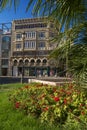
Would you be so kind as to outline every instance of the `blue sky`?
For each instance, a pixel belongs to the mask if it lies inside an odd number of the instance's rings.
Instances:
[[[28,1],[29,0],[20,0],[20,3],[16,11],[16,13],[13,6],[10,8],[6,8],[1,12],[0,13],[0,23],[5,23],[12,22],[12,20],[16,19],[29,18],[33,17],[31,13],[32,10],[32,6],[27,13],[25,12]]]

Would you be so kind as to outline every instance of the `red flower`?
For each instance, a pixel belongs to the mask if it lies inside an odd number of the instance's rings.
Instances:
[[[48,111],[49,107],[45,107],[44,110],[44,111]]]
[[[54,101],[56,101],[56,102],[60,100],[60,98],[58,97],[54,97]]]
[[[64,99],[64,104],[67,104],[67,99]]]
[[[20,102],[16,102],[15,104],[15,108],[19,108],[20,106]]]
[[[85,115],[85,112],[83,111],[80,113],[83,115]]]
[[[69,91],[66,92],[67,95],[71,95],[71,92]]]
[[[86,104],[82,103],[81,102],[80,107],[82,107]]]

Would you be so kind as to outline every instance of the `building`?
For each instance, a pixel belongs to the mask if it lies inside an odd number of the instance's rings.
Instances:
[[[12,23],[12,32],[11,49],[11,64],[10,69],[12,72],[11,76],[19,76],[22,74],[25,76],[54,76],[56,73],[56,61],[53,59],[48,60],[49,53],[56,47],[56,43],[52,43],[50,40],[53,38],[56,33],[56,31],[54,27],[53,23],[48,21],[47,18],[30,18],[32,19],[28,19],[14,20]],[[22,35],[25,34],[25,36]]]
[[[9,71],[10,67],[10,59],[11,45],[11,23],[2,23],[4,24],[0,24],[0,76],[9,76],[10,74],[10,69]]]

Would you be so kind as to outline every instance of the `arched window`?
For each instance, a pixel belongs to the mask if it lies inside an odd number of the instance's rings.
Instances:
[[[25,65],[28,65],[29,61],[26,59],[25,61]]]
[[[43,65],[46,65],[47,61],[45,58],[43,61]]]
[[[35,61],[33,58],[30,62],[32,66],[33,64],[34,66]]]
[[[19,62],[19,65],[22,66],[23,66],[23,62],[22,58]]]
[[[42,62],[41,61],[39,58],[37,61],[38,64]]]
[[[17,62],[18,64],[17,60],[14,60],[14,66],[17,66]]]

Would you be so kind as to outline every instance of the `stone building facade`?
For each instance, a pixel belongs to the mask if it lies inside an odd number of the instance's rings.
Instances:
[[[11,63],[10,69],[12,73],[10,74],[13,76],[19,76],[23,73],[24,76],[52,76],[56,75],[56,61],[53,59],[49,59],[48,57],[51,51],[56,47],[56,43],[51,42],[51,39],[56,35],[56,31],[54,27],[53,23],[48,21],[47,18],[33,18],[29,19],[25,19],[15,20],[12,22],[12,29],[11,52],[10,64]],[[22,37],[24,33],[25,35],[26,36]]]

